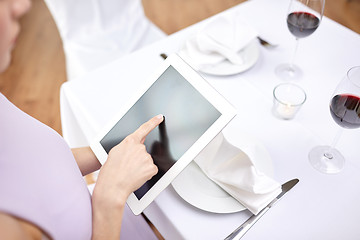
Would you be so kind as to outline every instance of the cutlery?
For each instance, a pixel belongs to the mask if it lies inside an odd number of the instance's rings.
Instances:
[[[161,53],[160,55],[164,60],[168,57],[165,53]]]
[[[248,219],[241,225],[223,240],[239,239],[242,238],[249,229],[267,212],[277,201],[281,199],[282,196],[296,185],[299,181],[298,179],[292,179],[282,185],[282,192],[274,199],[263,209],[256,215],[253,215]]]
[[[270,49],[275,48],[279,45],[275,44],[272,44],[262,38],[258,36],[257,38],[262,46],[263,46]]]

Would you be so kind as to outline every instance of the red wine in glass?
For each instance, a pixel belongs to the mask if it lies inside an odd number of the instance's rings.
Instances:
[[[283,64],[276,67],[275,72],[278,77],[283,80],[293,80],[300,79],[302,75],[302,71],[299,67],[294,64],[294,61],[298,46],[299,39],[307,37],[315,32],[315,31],[319,26],[324,13],[325,0],[291,0],[287,13],[286,18],[288,29],[292,35],[296,37],[296,45],[291,59],[289,63]]]
[[[335,122],[341,127],[333,142],[330,146],[323,145],[314,147],[309,153],[309,161],[314,168],[324,173],[337,173],[341,171],[345,164],[345,158],[335,147],[343,128],[351,129],[360,128],[360,66],[355,67],[351,68],[343,79],[338,85],[335,90],[330,101],[330,113]]]
[[[330,104],[330,111],[333,118],[336,123],[342,127],[351,129],[360,127],[360,97],[349,94],[338,94],[333,97]]]
[[[290,32],[297,38],[303,38],[308,36],[312,34],[318,27],[320,23],[320,19],[314,15],[310,13],[306,12],[293,12],[288,15],[287,20],[287,25]]]

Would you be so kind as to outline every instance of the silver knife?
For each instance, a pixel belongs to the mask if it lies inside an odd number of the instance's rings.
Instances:
[[[281,199],[282,196],[296,185],[299,181],[298,179],[294,179],[287,182],[282,185],[282,192],[274,199],[264,208],[256,215],[253,215],[248,219],[240,226],[236,229],[228,236],[223,240],[229,240],[238,239],[242,238],[249,229],[267,212],[277,201]]]

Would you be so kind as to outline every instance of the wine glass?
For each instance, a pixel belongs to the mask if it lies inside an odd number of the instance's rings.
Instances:
[[[330,112],[332,117],[335,121],[341,127],[331,146],[318,146],[312,149],[309,154],[309,161],[314,168],[324,173],[337,173],[341,171],[345,163],[345,159],[341,153],[336,149],[334,148],[344,128],[350,129],[359,128],[360,126],[360,66],[357,66],[350,69],[347,74],[339,84],[334,92],[330,101]]]
[[[325,4],[325,0],[291,0],[288,11],[287,20],[287,25],[289,30],[291,34],[295,36],[296,40],[296,44],[294,52],[292,57],[289,63],[279,65],[275,70],[276,75],[281,79],[286,80],[295,80],[301,78],[302,74],[302,70],[294,64],[294,60],[298,47],[299,39],[307,37],[313,33],[318,27],[322,19]]]

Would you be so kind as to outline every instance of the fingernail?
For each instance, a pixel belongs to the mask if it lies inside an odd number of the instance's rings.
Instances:
[[[162,120],[163,119],[163,115],[161,114],[157,115],[156,118],[160,120],[161,119]]]

